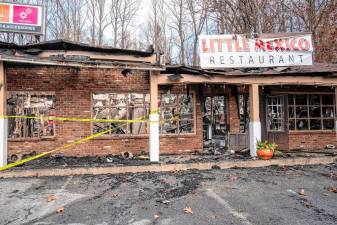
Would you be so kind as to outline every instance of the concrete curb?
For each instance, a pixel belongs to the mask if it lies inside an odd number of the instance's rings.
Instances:
[[[17,170],[0,172],[0,178],[34,177],[57,176],[71,176],[88,175],[111,174],[136,173],[149,172],[159,172],[180,171],[184,171],[193,169],[200,170],[208,170],[215,166],[225,169],[237,167],[240,168],[249,168],[262,167],[274,165],[279,166],[311,165],[320,164],[328,164],[336,162],[337,156],[326,156],[322,157],[315,157],[307,158],[301,157],[286,159],[259,160],[237,161],[206,162],[194,163],[165,164],[157,164],[138,166],[126,166],[104,167],[85,167],[65,168],[43,169]]]

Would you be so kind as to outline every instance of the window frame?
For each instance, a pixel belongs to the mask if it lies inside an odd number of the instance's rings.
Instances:
[[[193,96],[192,97],[193,116],[193,132],[189,133],[161,133],[159,127],[159,135],[164,137],[177,136],[181,137],[188,136],[195,136],[197,132],[196,131],[197,129],[196,124],[197,126],[196,119],[196,92],[193,90],[192,90],[188,93]],[[164,91],[159,91],[158,94],[158,101],[161,101],[161,95],[166,94],[168,94]],[[186,92],[185,92],[174,91],[169,94],[183,95],[187,93]],[[160,105],[158,108],[159,112],[160,110]],[[160,119],[160,114],[159,117]]]
[[[150,97],[150,93],[148,92],[144,92],[138,91],[140,92],[114,91],[94,91],[89,94],[91,95],[90,108],[91,118],[94,118],[94,94],[138,94],[149,95],[149,100],[151,99]],[[148,137],[149,131],[149,127],[146,127],[146,133],[138,134],[133,134],[129,133],[123,134],[116,134],[110,133],[102,135],[95,139],[109,139],[113,138],[114,139],[133,138],[143,138]],[[94,123],[96,122],[91,122],[90,125],[91,134],[94,135]],[[148,105],[150,111],[150,100]],[[145,124],[147,124],[146,120],[144,123]],[[128,107],[124,107],[127,108],[128,110]],[[140,118],[135,118],[138,119]]]
[[[8,136],[8,141],[15,142],[34,141],[44,141],[55,140],[57,136],[57,134],[56,121],[53,122],[53,127],[54,135],[52,136],[40,136],[40,135],[37,137],[23,137],[15,138],[9,137],[9,133],[7,134]],[[7,101],[10,95],[23,95],[28,94],[31,96],[35,95],[40,96],[53,96],[53,103],[54,109],[55,111],[56,97],[56,93],[53,91],[8,91],[6,97],[6,108],[7,106]],[[40,129],[40,125],[39,128],[37,129]]]
[[[266,124],[267,132],[278,133],[276,132],[282,133],[286,131],[286,123],[285,106],[285,102],[284,95],[268,95],[266,99],[265,106],[266,104]],[[270,127],[268,123],[268,112],[269,106],[274,107],[280,107],[282,111],[279,113],[282,115],[282,119],[278,118],[278,121],[280,121],[280,125],[282,128],[282,130],[274,130],[270,129]],[[280,104],[275,104],[277,105],[272,104],[268,104],[268,99],[270,99],[271,98],[279,98],[280,100]]]
[[[336,107],[336,101],[335,94],[333,93],[326,93],[328,92],[322,93],[316,93],[316,92],[308,94],[309,93],[303,93],[299,92],[301,93],[289,93],[288,97],[288,122],[289,132],[334,132],[336,129],[336,123],[335,123],[337,118],[336,113],[337,112]],[[311,95],[312,96],[317,95],[318,94],[320,102],[319,106],[320,110],[320,117],[311,117],[310,114],[310,108],[314,106],[318,106],[319,105],[310,104],[309,100]],[[296,113],[296,108],[298,107],[306,107],[307,111],[307,117],[299,118],[297,118]],[[333,108],[333,112],[334,114],[333,118],[327,118],[323,116],[323,108],[326,107]],[[307,104],[305,105],[298,105],[297,106],[295,98],[295,96],[299,95],[305,95]],[[308,129],[305,129],[301,130],[297,129],[297,121],[302,119],[308,121],[307,124]],[[333,100],[333,105],[324,105],[323,102],[322,97],[327,95],[332,96]],[[324,120],[333,120],[333,128],[331,129],[323,129]],[[320,120],[320,129],[311,129],[311,123],[310,125],[311,120]],[[290,121],[292,120],[294,121],[295,129],[290,129]],[[291,106],[293,108],[293,112],[294,116],[290,118],[290,110]],[[293,104],[289,104],[289,97],[292,96],[293,98]]]

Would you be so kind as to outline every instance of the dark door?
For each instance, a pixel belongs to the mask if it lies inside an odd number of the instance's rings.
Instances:
[[[266,95],[265,102],[264,100],[265,106],[265,120],[264,124],[265,132],[265,139],[278,145],[278,149],[283,150],[289,150],[288,125],[288,104],[287,95]]]
[[[225,149],[228,145],[228,133],[227,110],[227,106],[228,100],[226,96],[210,96],[205,98],[205,114],[203,119],[204,133],[204,148],[210,147],[214,147],[218,149]]]

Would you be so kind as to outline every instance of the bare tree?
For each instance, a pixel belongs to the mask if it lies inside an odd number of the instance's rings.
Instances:
[[[103,45],[104,32],[106,28],[110,25],[110,21],[111,22],[109,18],[110,14],[108,10],[107,9],[107,4],[106,0],[87,0],[88,10],[89,15],[90,15],[91,37],[91,44],[101,46]]]
[[[197,54],[198,46],[198,36],[200,35],[204,28],[209,9],[208,4],[208,2],[204,0],[187,0],[187,5],[190,16],[191,22],[192,22],[193,40],[192,61],[192,65],[195,66],[198,64],[198,56],[197,58],[198,52]]]
[[[110,23],[112,27],[113,46],[116,47],[126,48],[130,47],[131,38],[130,29],[138,12],[139,8],[139,1],[135,0],[111,0],[110,19]]]
[[[171,0],[170,2],[166,4],[167,7],[171,14],[171,20],[169,24],[169,26],[177,36],[177,40],[175,42],[179,49],[179,63],[183,65],[185,64],[185,52],[186,48],[185,47],[187,39],[188,31],[188,22],[186,4],[186,0]]]
[[[84,14],[85,12],[85,4],[83,4],[81,0],[56,0],[48,2],[48,9],[47,16],[48,14],[47,23],[47,27],[49,38],[54,39],[65,39],[80,42],[83,35],[83,31],[85,24]]]
[[[148,45],[153,45],[155,50],[155,51],[162,52],[166,52],[167,46],[168,35],[167,32],[167,16],[166,9],[164,4],[164,0],[152,0],[151,3],[151,10],[152,8],[151,14],[149,18],[149,20],[145,27],[141,28],[143,29],[144,36],[146,40],[145,40]]]

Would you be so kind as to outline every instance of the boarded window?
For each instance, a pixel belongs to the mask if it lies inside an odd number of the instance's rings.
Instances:
[[[53,112],[54,108],[54,94],[48,93],[42,93],[37,94],[33,93],[15,92],[10,92],[7,99],[7,114],[13,116],[45,117],[52,116],[55,114]],[[11,139],[41,138],[49,138],[55,136],[55,125],[54,121],[31,119],[33,118],[10,118],[8,128],[9,126],[8,137]]]
[[[194,102],[192,93],[188,95],[184,94],[175,94],[168,93],[160,95],[160,117],[161,121],[160,128],[160,132],[163,134],[175,134],[190,133],[194,133],[194,106],[193,102]]]
[[[150,94],[134,93],[93,93],[93,118],[97,119],[120,120],[137,120],[144,119],[149,114]],[[106,130],[111,130],[108,134],[112,135],[125,134],[133,135],[146,134],[147,132],[147,124],[144,122],[129,123],[113,122],[94,122],[93,125],[93,133],[97,133],[102,132]]]
[[[305,94],[298,94],[294,95],[289,95],[288,99],[289,111],[289,130],[334,130],[335,108],[334,95],[330,94],[313,94],[309,95]]]

